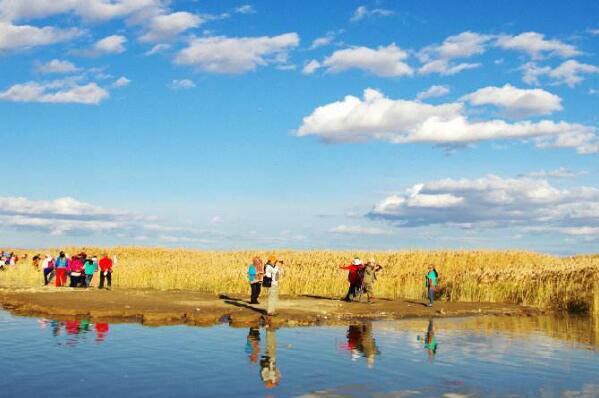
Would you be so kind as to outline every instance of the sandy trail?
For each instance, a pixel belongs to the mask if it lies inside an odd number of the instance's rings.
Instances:
[[[236,295],[215,295],[189,291],[165,291],[128,289],[102,290],[94,289],[48,288],[28,289],[0,288],[0,304],[7,310],[20,315],[41,316],[59,319],[68,318],[89,318],[94,321],[123,322],[139,322],[149,325],[187,324],[205,326],[226,322],[234,326],[251,326],[267,322],[280,326],[292,326],[345,323],[357,320],[396,319],[422,317],[443,317],[477,315],[530,315],[542,313],[540,309],[507,304],[490,303],[436,302],[433,308],[426,307],[424,301],[412,300],[380,300],[373,304],[344,302],[337,299],[304,296],[280,298],[277,316],[267,317],[265,311],[267,298],[262,296],[260,305],[249,305],[248,297]]]

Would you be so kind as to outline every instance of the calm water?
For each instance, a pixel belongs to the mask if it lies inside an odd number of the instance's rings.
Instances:
[[[368,397],[500,397],[509,396],[554,397],[599,397],[599,322],[586,318],[504,318],[490,317],[436,320],[373,322],[352,326],[266,329],[232,328],[224,325],[207,328],[176,326],[152,328],[134,324],[94,324],[84,321],[69,322],[19,317],[0,311],[0,397],[162,397],[175,396],[238,397]]]

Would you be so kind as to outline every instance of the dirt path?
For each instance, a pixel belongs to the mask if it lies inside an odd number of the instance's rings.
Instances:
[[[234,326],[251,326],[266,322],[279,326],[290,326],[345,323],[360,319],[398,319],[414,317],[445,317],[490,314],[513,315],[528,315],[542,313],[538,309],[507,304],[481,303],[437,302],[433,308],[426,307],[424,301],[404,300],[381,300],[374,304],[358,303],[348,303],[334,299],[315,297],[281,297],[277,316],[265,317],[266,300],[264,296],[260,305],[249,305],[247,297],[222,295],[218,298],[210,294],[188,291],[168,291],[127,289],[110,291],[93,289],[85,290],[66,288],[14,289],[0,288],[0,305],[13,313],[23,315],[43,316],[60,319],[67,318],[89,318],[94,321],[119,322],[140,322],[147,325],[187,324],[205,326],[226,322]]]

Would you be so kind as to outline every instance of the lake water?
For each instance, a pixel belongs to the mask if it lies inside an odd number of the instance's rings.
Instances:
[[[0,396],[5,397],[367,397],[508,397],[519,396],[542,397],[599,397],[599,322],[586,318],[531,317],[527,318],[491,317],[427,320],[384,321],[344,326],[269,329],[234,328],[224,325],[205,328],[184,326],[146,327],[136,324],[90,323],[86,321],[57,321],[13,316],[0,310]]]

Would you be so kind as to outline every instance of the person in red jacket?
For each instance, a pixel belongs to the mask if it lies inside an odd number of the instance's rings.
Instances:
[[[104,283],[106,279],[107,282],[107,289],[110,290],[111,288],[111,278],[113,262],[108,256],[107,254],[103,254],[105,255],[100,259],[99,263],[100,271],[100,282],[98,288],[100,289],[104,288]]]
[[[350,265],[340,265],[339,268],[349,270],[348,276],[348,280],[350,285],[347,294],[343,300],[348,302],[353,300],[361,286],[362,281],[362,277],[360,271],[365,267],[359,257],[355,257]]]

